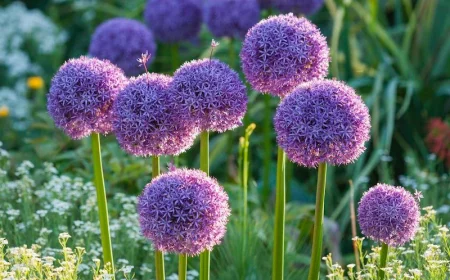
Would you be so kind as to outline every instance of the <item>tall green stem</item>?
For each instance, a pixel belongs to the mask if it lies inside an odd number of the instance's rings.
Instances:
[[[94,180],[96,189],[98,209],[100,224],[101,239],[103,254],[103,259],[105,265],[109,263],[111,267],[111,271],[114,275],[114,265],[112,247],[109,226],[109,220],[108,215],[106,194],[104,180],[101,155],[100,135],[97,133],[93,133],[91,137],[92,139],[92,150],[94,173]]]
[[[205,131],[201,133],[200,137],[200,169],[209,175],[209,131]],[[210,280],[210,250],[206,250],[200,254],[200,280]]]
[[[178,279],[181,280],[186,280],[187,278],[187,255],[185,254],[181,254],[179,255],[178,274]]]
[[[378,276],[378,280],[384,280],[385,276],[385,272],[384,272],[383,268],[385,268],[387,263],[388,257],[388,246],[386,243],[382,243],[382,248],[380,254],[380,262]]]
[[[318,177],[316,199],[315,217],[312,249],[311,260],[309,275],[308,280],[318,280],[320,273],[320,267],[322,250],[323,236],[323,230],[324,208],[325,193],[326,183],[326,173],[327,167],[326,163],[320,163],[318,170]]]
[[[164,280],[165,278],[164,263],[164,256],[163,252],[160,251],[155,249],[155,263],[156,271],[155,269],[156,276],[156,280]],[[152,178],[154,178],[160,175],[160,160],[158,156],[153,156],[152,159]]]
[[[271,171],[270,166],[272,153],[271,148],[271,124],[272,126],[271,118],[272,114],[270,106],[271,96],[267,94],[263,96],[264,100],[264,109],[263,132],[263,142],[264,150],[263,148],[264,153],[263,158],[263,202],[267,201],[269,197],[270,193],[270,175]]]
[[[275,220],[274,234],[273,263],[272,280],[282,280],[284,273],[284,244],[285,222],[285,203],[286,199],[285,176],[285,165],[286,157],[284,152],[279,146],[278,151],[277,171],[276,190]]]

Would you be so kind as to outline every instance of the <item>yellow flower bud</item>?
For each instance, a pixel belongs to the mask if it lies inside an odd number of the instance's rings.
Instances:
[[[0,106],[0,118],[4,118],[8,116],[9,114],[9,108],[7,106],[3,105],[4,106]]]
[[[33,76],[28,78],[27,83],[28,87],[33,90],[37,90],[43,88],[44,84],[44,83],[43,79],[39,76]]]

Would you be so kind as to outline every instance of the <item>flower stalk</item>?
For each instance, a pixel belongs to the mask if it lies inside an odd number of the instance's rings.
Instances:
[[[178,279],[181,280],[186,280],[187,278],[187,255],[185,254],[179,254],[178,274]]]
[[[110,264],[111,270],[114,274],[114,265],[112,247],[110,234],[108,212],[107,205],[106,192],[105,188],[101,156],[101,152],[100,135],[97,133],[92,133],[92,153],[94,173],[94,181],[96,189],[98,210],[100,223],[101,241],[102,245],[104,265]]]
[[[386,266],[388,258],[388,246],[386,243],[382,243],[382,246],[380,254],[380,262],[378,274],[378,278],[379,280],[383,280],[385,278],[385,274],[384,269]]]
[[[274,235],[273,262],[272,280],[279,280],[283,279],[284,271],[284,244],[285,222],[285,205],[286,197],[285,174],[285,168],[286,156],[284,151],[279,147],[278,150],[277,173],[276,188],[275,222]]]
[[[160,251],[155,249],[155,265],[156,269],[155,270],[156,276],[156,280],[164,280],[165,278],[164,263],[164,256],[163,252]],[[152,159],[152,178],[155,178],[160,175],[160,160],[158,156],[153,156]]]
[[[209,131],[203,131],[200,136],[200,169],[204,172],[209,176]],[[210,250],[206,250],[200,254],[200,280],[210,280]]]
[[[324,209],[325,192],[326,184],[326,179],[327,163],[320,163],[318,170],[318,177],[316,199],[315,217],[313,237],[313,241],[311,259],[310,269],[309,273],[308,280],[318,280],[320,273],[320,266],[322,249],[323,237],[323,231]]]

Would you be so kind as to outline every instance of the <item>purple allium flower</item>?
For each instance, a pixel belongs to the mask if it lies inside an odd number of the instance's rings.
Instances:
[[[113,106],[114,117],[113,124],[115,134],[120,145],[126,152],[135,155],[143,156],[152,155],[156,156],[165,155],[174,155],[179,154],[184,151],[192,145],[196,135],[196,131],[191,124],[185,121],[171,105],[169,87],[172,78],[161,74],[150,74],[146,73],[136,78],[131,78],[129,83],[119,94]]]
[[[324,3],[324,0],[273,0],[274,4],[275,7],[279,10],[284,13],[292,12],[297,14],[301,14],[310,15],[315,13],[320,10]]]
[[[121,69],[117,67],[108,61],[94,58],[81,57],[77,59],[71,59],[63,64],[53,78],[47,100],[47,108],[57,127],[61,128],[67,135],[74,139],[80,139],[87,136],[93,132],[106,134],[112,131],[112,107],[114,100],[120,91],[124,88],[128,81]]]
[[[363,234],[376,241],[385,243],[390,246],[396,247],[402,245],[413,238],[418,228],[420,213],[418,203],[413,195],[401,187],[397,187],[384,184],[379,184],[369,189],[363,196],[359,203],[358,212],[358,220]]]
[[[212,34],[217,37],[224,37],[222,36],[243,38],[247,32],[253,25],[257,23],[260,17],[260,8],[257,0],[210,0],[205,3],[204,14],[206,23]]]
[[[318,80],[302,84],[283,100],[277,109],[274,121],[278,144],[286,153],[290,160],[306,167],[313,167],[321,163],[329,163],[335,165],[351,163],[365,151],[364,143],[369,140],[370,126],[370,117],[368,109],[361,98],[352,88],[341,82],[330,80]]]
[[[190,119],[191,122],[196,123],[200,130],[205,130],[222,132],[240,126],[246,111],[247,101],[246,89],[244,84],[239,78],[238,74],[227,65],[215,59],[204,59],[202,60],[195,60],[184,64],[175,72],[171,90],[180,115]]]
[[[202,0],[148,0],[144,14],[145,21],[152,30],[157,40],[168,43],[173,43],[194,38],[199,33],[202,22]]]
[[[103,23],[97,27],[91,39],[89,50],[89,54],[100,59],[107,59],[118,66],[123,69],[125,73],[129,76],[137,75],[142,72],[135,60],[143,53],[148,52],[153,57],[156,53],[156,45],[151,31],[143,24],[135,20],[122,18],[114,18]]]
[[[230,211],[227,194],[214,178],[209,177],[203,172],[199,170],[178,169],[161,175],[148,184],[138,199],[138,207],[139,219],[143,235],[150,239],[158,250],[180,254],[196,255],[205,250],[212,250],[213,246],[219,244],[225,233]]]
[[[329,60],[329,51],[325,37],[321,35],[319,29],[305,18],[298,18],[291,14],[286,15],[273,16],[261,21],[249,30],[244,41],[240,55],[245,76],[254,89],[261,92],[283,97],[292,91],[295,87],[301,83],[317,79],[321,79],[327,75]]]

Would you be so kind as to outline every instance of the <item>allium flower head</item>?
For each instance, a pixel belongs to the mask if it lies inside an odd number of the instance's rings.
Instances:
[[[205,130],[222,132],[239,126],[246,111],[247,101],[246,89],[243,83],[239,78],[238,74],[227,65],[215,59],[204,59],[202,60],[195,60],[184,64],[175,72],[173,82],[171,86],[171,91],[180,115],[190,118],[191,122],[196,123],[200,130]]]
[[[335,165],[351,163],[365,151],[364,143],[369,140],[370,126],[370,118],[367,106],[352,88],[341,82],[330,80],[317,80],[299,86],[283,100],[277,109],[274,121],[278,144],[286,153],[290,160],[306,167],[313,167],[321,163],[327,163]]]
[[[428,133],[425,141],[430,151],[437,155],[438,158],[445,161],[446,165],[450,167],[450,126],[445,122],[438,118],[434,118],[428,121],[427,128]]]
[[[148,184],[139,198],[138,205],[139,219],[143,235],[150,239],[158,250],[180,254],[196,255],[205,250],[212,250],[213,246],[219,244],[226,231],[226,226],[230,212],[227,194],[215,179],[207,176],[204,172],[197,170],[178,169],[162,175],[154,179]]]
[[[106,134],[112,131],[112,107],[114,100],[120,91],[124,88],[128,81],[120,69],[108,61],[105,61],[94,58],[81,57],[77,59],[71,59],[62,65],[53,78],[47,100],[47,108],[57,127],[61,128],[67,135],[74,139],[80,139],[87,136],[93,132]]]
[[[173,155],[178,154],[184,151],[192,145],[197,131],[169,104],[174,104],[170,100],[169,85],[172,80],[171,77],[159,74],[150,74],[146,73],[136,78],[131,78],[130,82],[119,94],[114,104],[113,110],[114,114],[113,127],[118,141],[120,145],[125,151],[134,155],[144,156],[151,155],[159,156],[162,155]]]
[[[297,14],[301,14],[310,15],[315,13],[320,10],[324,3],[324,0],[273,0],[274,2],[275,7],[282,12],[285,13],[291,12]]]
[[[390,246],[396,247],[402,245],[413,238],[418,228],[420,215],[418,202],[413,195],[401,187],[397,187],[384,184],[377,184],[366,192],[359,203],[358,212],[358,220],[363,234],[376,241],[385,243]]]
[[[142,72],[135,60],[143,53],[148,51],[153,57],[156,52],[156,45],[151,31],[143,24],[135,20],[122,18],[114,18],[103,23],[97,27],[91,39],[89,50],[89,55],[102,59],[107,59],[118,66],[123,69],[126,74],[130,76],[136,75]]]
[[[253,25],[257,23],[260,17],[260,8],[257,0],[213,0],[205,2],[204,11],[205,21],[212,34],[217,37],[234,37],[243,38],[247,32]]]
[[[146,23],[154,33],[157,40],[168,43],[173,43],[194,38],[199,33],[202,22],[202,0],[148,0],[144,13],[144,18]]]
[[[327,75],[329,62],[329,50],[325,38],[316,26],[304,18],[298,18],[291,14],[285,15],[273,16],[261,21],[249,30],[244,41],[240,55],[245,76],[254,89],[261,92],[283,97],[292,91],[300,83],[323,78]]]

